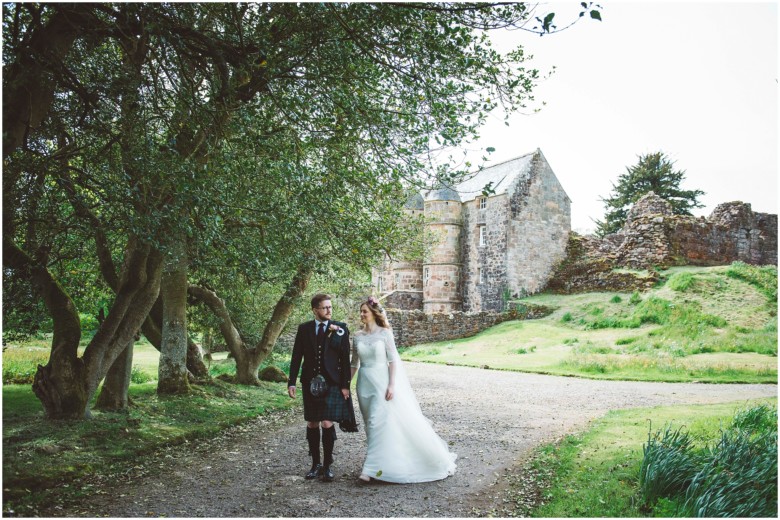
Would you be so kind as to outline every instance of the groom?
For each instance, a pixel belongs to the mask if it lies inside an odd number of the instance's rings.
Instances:
[[[311,301],[311,308],[315,319],[299,325],[294,344],[290,366],[290,374],[288,382],[288,395],[294,399],[296,395],[296,380],[303,360],[301,376],[304,410],[304,418],[307,422],[306,436],[312,461],[312,466],[305,476],[306,480],[321,477],[324,482],[332,482],[335,476],[331,468],[333,448],[336,438],[334,422],[340,422],[343,430],[346,423],[354,422],[354,413],[350,396],[350,378],[351,380],[349,333],[346,323],[331,321],[332,309],[331,298],[326,294],[316,294]],[[328,387],[325,395],[318,398],[311,393],[310,384],[317,374],[324,377]],[[320,462],[320,422],[322,426],[322,441],[324,460]]]

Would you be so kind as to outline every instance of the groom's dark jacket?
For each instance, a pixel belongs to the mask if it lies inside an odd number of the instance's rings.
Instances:
[[[349,333],[346,323],[330,320],[327,325],[337,325],[345,332],[341,335],[334,331],[326,330],[326,336],[324,348],[324,363],[322,374],[330,385],[337,385],[341,388],[349,388],[351,378]],[[300,380],[306,387],[316,374],[317,360],[316,322],[312,320],[299,325],[295,339],[290,366],[290,373],[287,386],[295,386],[301,364],[303,361]]]

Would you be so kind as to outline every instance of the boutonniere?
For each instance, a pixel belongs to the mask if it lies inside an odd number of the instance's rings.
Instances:
[[[342,328],[335,324],[330,324],[328,328],[327,338],[328,337],[330,337],[334,332],[339,336],[343,336],[345,332]]]

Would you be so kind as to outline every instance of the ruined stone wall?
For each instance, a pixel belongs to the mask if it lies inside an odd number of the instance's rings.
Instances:
[[[400,347],[472,336],[496,324],[511,320],[540,318],[551,313],[552,309],[542,306],[536,306],[522,305],[503,313],[487,312],[468,313],[457,311],[449,313],[426,313],[422,311],[406,311],[394,309],[386,309],[387,316],[393,329],[396,344]]]
[[[646,268],[651,266],[666,267],[673,265],[723,265],[738,261],[759,265],[777,264],[777,215],[754,213],[750,205],[742,202],[731,202],[718,205],[708,218],[679,215],[674,215],[667,202],[650,192],[637,202],[630,210],[625,227],[616,235],[621,241],[615,252],[615,265],[636,268]],[[609,243],[616,243],[614,237]]]
[[[555,292],[616,291],[642,290],[651,287],[657,277],[654,268],[664,268],[675,265],[727,265],[737,260],[756,265],[777,265],[777,215],[753,212],[749,204],[738,202],[719,204],[708,218],[678,215],[674,215],[668,203],[651,192],[637,202],[629,212],[625,226],[617,233],[600,238],[591,236],[583,237],[572,233],[569,239],[566,259],[559,263],[547,288]],[[637,272],[619,272],[616,268],[630,268]]]

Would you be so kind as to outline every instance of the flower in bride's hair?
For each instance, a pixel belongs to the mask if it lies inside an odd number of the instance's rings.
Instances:
[[[369,296],[367,300],[370,306],[375,307],[377,306],[379,302],[378,301],[374,296]]]

